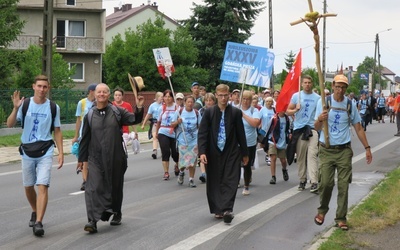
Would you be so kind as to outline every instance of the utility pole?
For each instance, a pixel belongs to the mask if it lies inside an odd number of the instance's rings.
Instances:
[[[51,72],[52,68],[52,57],[53,35],[53,0],[44,0],[43,26],[43,35],[42,58],[42,74],[47,76],[50,82],[51,85],[52,83],[52,76]],[[49,92],[49,97],[50,95],[50,90]]]
[[[272,49],[273,49],[273,27],[272,10],[272,0],[269,0],[269,48]],[[270,83],[273,90],[274,84],[274,68],[272,65],[272,71],[270,79]]]
[[[374,65],[372,74],[373,84],[372,88],[375,88],[376,84],[376,82],[374,85],[375,75],[375,74],[377,71],[379,73],[378,82],[380,90],[382,89],[381,84],[381,70],[380,57],[381,57],[380,53],[379,34],[380,33],[392,30],[391,28],[384,30],[377,33],[376,32],[375,42],[375,46],[374,61]],[[376,65],[377,59],[378,57],[378,71],[376,69]]]
[[[323,46],[322,51],[323,49],[322,60],[322,73],[324,77],[324,81],[326,82],[326,17],[324,17],[323,20]],[[326,0],[324,0],[323,13],[326,14],[327,12],[327,5]]]

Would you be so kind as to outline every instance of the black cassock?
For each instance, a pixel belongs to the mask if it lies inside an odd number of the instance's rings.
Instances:
[[[233,211],[234,204],[239,181],[240,180],[241,164],[243,156],[248,156],[248,152],[242,116],[242,111],[230,105],[226,106],[224,117],[226,141],[223,151],[218,148],[217,143],[219,129],[222,113],[217,105],[206,109],[203,116],[199,127],[198,140],[198,145],[199,155],[206,154],[208,163],[206,168],[207,178],[207,195],[210,211],[210,213],[217,214],[221,214],[226,211]]]
[[[113,213],[120,212],[122,204],[124,175],[127,168],[127,158],[123,144],[123,140],[120,125],[132,125],[140,123],[143,117],[143,109],[136,109],[135,113],[131,113],[124,109],[117,107],[120,113],[121,118],[119,124],[110,103],[106,108],[100,110],[93,106],[93,114],[91,118],[90,127],[88,123],[88,116],[84,116],[84,123],[80,145],[79,156],[79,162],[88,162],[88,176],[86,182],[85,193],[85,197],[88,220],[96,222],[100,220],[107,221]]]

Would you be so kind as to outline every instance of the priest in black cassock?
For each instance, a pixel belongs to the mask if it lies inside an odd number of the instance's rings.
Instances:
[[[141,97],[137,98],[137,92],[134,91],[137,102],[135,113],[131,113],[122,108],[114,106],[109,102],[110,90],[108,86],[102,83],[97,85],[95,92],[96,101],[93,107],[84,118],[84,122],[82,134],[82,139],[80,143],[78,165],[88,162],[88,174],[85,192],[85,197],[88,221],[83,230],[93,233],[97,232],[97,223],[99,220],[108,221],[112,214],[114,215],[110,225],[117,225],[121,224],[122,215],[121,210],[123,195],[123,189],[124,175],[127,168],[127,155],[123,145],[122,130],[122,125],[132,125],[140,123],[143,117],[143,105],[144,99]]]
[[[210,211],[210,213],[215,214],[215,218],[222,219],[223,217],[225,223],[230,223],[234,217],[232,213],[241,172],[241,161],[245,166],[248,162],[248,153],[242,116],[242,111],[228,104],[229,96],[229,86],[220,83],[216,88],[217,105],[206,109],[202,118],[198,134],[198,147],[200,159],[202,163],[206,164],[207,182],[207,195]]]

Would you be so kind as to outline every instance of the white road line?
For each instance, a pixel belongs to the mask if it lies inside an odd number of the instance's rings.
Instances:
[[[231,226],[227,225],[223,222],[221,222],[198,233],[165,249],[167,250],[192,249],[210,240],[240,224],[253,217],[288,199],[299,193],[296,186],[267,200],[256,205],[236,215],[235,216],[234,222]],[[393,138],[372,148],[374,153],[400,138]],[[352,162],[353,164],[365,158],[365,154],[363,153],[353,157]]]
[[[233,224],[227,226],[223,221],[194,235],[165,249],[169,250],[191,249],[210,240],[215,237],[227,231],[249,219],[261,213],[282,202],[290,198],[299,193],[297,186],[290,189],[254,206],[236,215],[234,219]]]
[[[78,192],[69,193],[69,195],[77,195],[82,194],[86,191],[76,191]]]

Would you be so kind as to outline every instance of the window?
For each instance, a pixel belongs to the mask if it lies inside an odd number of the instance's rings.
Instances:
[[[69,63],[69,68],[75,68],[75,73],[70,77],[75,81],[84,81],[84,64],[82,63]]]
[[[81,21],[63,20],[57,20],[57,48],[65,48],[65,46],[66,40],[65,42],[66,37],[85,37],[85,25],[86,25],[85,21]]]
[[[69,6],[75,6],[75,0],[66,0],[66,4]]]

